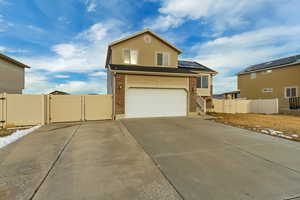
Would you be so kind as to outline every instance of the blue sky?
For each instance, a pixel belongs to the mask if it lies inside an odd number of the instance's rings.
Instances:
[[[236,89],[236,73],[249,65],[300,53],[300,0],[176,0],[85,0],[13,0],[0,0],[0,52],[17,59],[33,67],[26,72],[26,86],[25,93],[47,93],[54,90],[61,90],[76,94],[83,93],[106,93],[106,76],[104,65],[108,43],[121,37],[145,28],[150,28],[184,51],[180,56],[181,59],[196,60],[219,72],[214,81],[214,92],[218,93]]]

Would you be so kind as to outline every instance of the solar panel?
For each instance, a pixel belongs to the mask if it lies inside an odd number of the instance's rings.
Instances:
[[[250,66],[241,72],[246,72],[258,70],[267,68],[279,66],[289,64],[300,61],[300,55],[295,55],[297,56],[293,56],[285,58],[275,60],[264,63],[259,64]]]

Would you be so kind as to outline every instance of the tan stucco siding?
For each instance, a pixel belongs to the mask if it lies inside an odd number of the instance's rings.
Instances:
[[[184,89],[189,90],[189,84],[188,80],[190,80],[186,77],[175,77],[161,76],[133,75],[126,75],[126,84],[127,88],[133,87],[150,88],[180,88]]]
[[[246,74],[238,75],[238,89],[240,90],[241,94],[240,93],[241,98],[255,99],[259,99],[278,98],[279,100],[279,105],[287,105],[288,103],[287,99],[284,98],[285,92],[285,88],[288,87],[294,87],[294,86],[298,87],[298,95],[300,91],[300,65],[293,66],[282,68],[273,69],[271,73],[266,73],[266,71],[256,72],[256,78],[251,80],[251,74]],[[267,93],[263,92],[263,88],[272,88],[274,92]]]
[[[22,68],[4,60],[0,59],[0,94],[1,92],[12,93],[22,93],[22,91],[24,88],[24,68]]]
[[[156,52],[165,52],[170,54],[170,65],[167,67],[177,67],[178,57],[178,52],[160,40],[153,36],[147,33],[143,34],[129,40],[120,43],[112,46],[111,64],[125,64],[123,61],[123,49],[126,48],[130,48],[134,49],[138,51],[138,58],[137,65],[148,66],[156,66]],[[151,42],[147,44],[144,40],[144,36],[146,36],[151,38]]]

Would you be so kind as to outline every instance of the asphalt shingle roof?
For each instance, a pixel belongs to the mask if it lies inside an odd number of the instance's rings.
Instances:
[[[274,67],[278,67],[283,65],[287,65],[295,63],[300,63],[300,54],[298,55],[292,56],[275,60],[274,60],[267,62],[259,64],[253,65],[250,66],[243,70],[244,71],[239,72],[239,74],[245,73],[249,72],[254,71],[265,69],[271,68]]]
[[[112,70],[118,70],[135,71],[153,72],[159,72],[172,73],[176,73],[193,74],[198,74],[194,72],[193,72],[188,69],[183,68],[179,68],[161,67],[144,66],[132,65],[125,65],[111,64],[109,65]]]
[[[215,72],[215,71],[195,61],[191,61],[179,60],[178,63],[178,67],[181,68],[187,68],[197,70],[204,71]]]

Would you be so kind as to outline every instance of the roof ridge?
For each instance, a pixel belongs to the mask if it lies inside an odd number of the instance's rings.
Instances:
[[[148,32],[149,33],[156,37],[164,43],[166,44],[180,53],[182,53],[182,50],[178,48],[174,45],[172,44],[164,38],[159,35],[148,28],[144,29],[140,31],[133,33],[127,36],[121,38],[110,43],[109,46],[113,46],[114,45],[130,39],[143,34]]]

